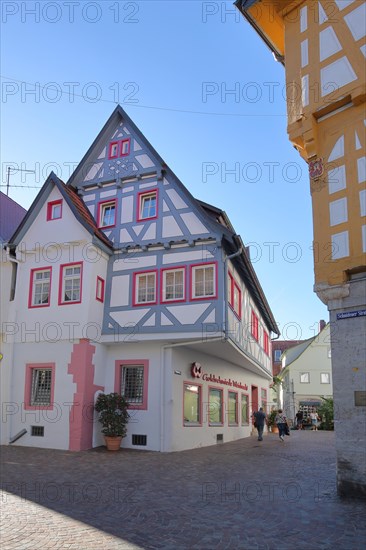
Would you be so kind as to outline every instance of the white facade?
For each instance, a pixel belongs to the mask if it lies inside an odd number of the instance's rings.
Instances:
[[[328,323],[325,327],[317,336],[303,342],[285,351],[282,357],[282,369],[280,376],[283,382],[281,390],[282,399],[281,404],[288,418],[295,420],[295,415],[298,410],[303,410],[305,418],[308,416],[308,410],[319,407],[322,402],[322,397],[329,398],[333,396],[333,388],[330,343],[330,326]]]
[[[1,443],[5,444],[22,434],[13,444],[82,451],[102,444],[101,428],[92,411],[98,392],[122,392],[130,404],[131,417],[123,446],[158,451],[175,451],[247,437],[251,431],[251,413],[267,402],[272,377],[270,339],[278,329],[240,238],[234,232],[225,214],[218,209],[195,200],[163,162],[125,113],[118,106],[66,186],[54,174],[50,175],[8,247],[9,258],[18,263],[14,300],[8,303],[8,322],[3,331],[3,341],[6,351],[2,373],[4,411]],[[116,176],[123,163],[128,174]]]

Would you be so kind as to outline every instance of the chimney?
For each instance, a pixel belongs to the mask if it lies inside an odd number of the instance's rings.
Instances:
[[[325,328],[326,324],[327,323],[323,320],[320,320],[319,323],[319,332],[320,332]]]

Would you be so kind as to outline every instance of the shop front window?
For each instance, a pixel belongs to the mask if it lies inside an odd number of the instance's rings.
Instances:
[[[184,425],[199,425],[201,422],[201,386],[197,385],[189,384],[184,384]]]
[[[222,389],[210,388],[209,391],[209,425],[222,425]]]

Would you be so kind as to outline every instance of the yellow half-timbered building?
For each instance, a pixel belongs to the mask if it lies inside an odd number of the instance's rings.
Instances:
[[[335,421],[338,471],[338,489],[340,494],[366,493],[365,420],[366,396],[365,387],[366,371],[366,158],[365,153],[366,43],[366,0],[237,0],[236,6],[272,51],[276,59],[285,66],[289,139],[309,166],[309,175],[312,198],[314,233],[313,242],[315,282],[314,289],[320,299],[327,304],[330,314],[332,346],[332,361],[336,415]]]

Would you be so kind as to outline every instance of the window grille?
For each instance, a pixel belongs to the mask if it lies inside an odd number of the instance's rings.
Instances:
[[[32,376],[31,401],[31,405],[36,406],[46,406],[51,404],[51,391],[52,369],[33,369]]]
[[[145,446],[147,445],[147,436],[145,435],[132,434],[132,445]]]
[[[43,437],[44,435],[44,426],[31,426],[31,436],[39,436]]]
[[[144,366],[122,366],[122,374],[121,393],[126,399],[130,404],[143,404],[143,395],[144,373]]]

